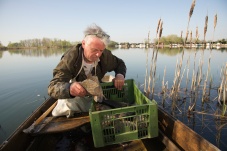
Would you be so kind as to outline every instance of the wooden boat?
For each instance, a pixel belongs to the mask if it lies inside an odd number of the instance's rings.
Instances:
[[[184,124],[170,115],[166,112],[160,107],[158,107],[158,137],[139,139],[127,142],[117,144],[113,144],[102,147],[95,148],[91,132],[82,131],[80,126],[82,125],[86,127],[90,125],[90,120],[88,115],[80,114],[76,115],[79,117],[69,118],[63,117],[53,118],[50,114],[53,108],[56,103],[56,99],[48,98],[36,111],[32,113],[29,118],[22,123],[15,131],[0,147],[0,151],[11,151],[15,150],[19,151],[48,150],[48,151],[57,150],[71,151],[72,150],[92,150],[96,151],[101,150],[101,151],[108,150],[116,150],[118,151],[123,150],[127,151],[136,150],[155,150],[159,151],[164,150],[177,150],[200,151],[213,151],[219,150],[218,148],[199,135]],[[29,134],[24,130],[29,131],[34,130],[32,126],[36,126],[35,133]],[[43,124],[38,125],[42,120]],[[50,120],[53,122],[48,122]]]
[[[80,132],[78,128],[70,130],[69,132],[53,133],[34,136],[24,133],[23,130],[27,128],[31,125],[57,101],[53,98],[49,98],[22,124],[18,127],[15,131],[0,147],[0,151],[10,151],[15,150],[19,151],[42,150],[42,151],[47,150],[61,150],[59,146],[64,141],[62,136],[71,136],[72,140],[74,141],[73,145],[78,146],[77,142],[79,138],[83,139],[86,138],[87,144],[81,147],[89,147],[89,150],[109,150],[107,149],[116,150],[186,150],[193,151],[204,150],[209,151],[220,150],[209,142],[178,120],[174,118],[159,107],[158,111],[159,131],[159,136],[155,138],[138,140],[127,142],[129,143],[111,145],[99,148],[95,148],[92,143],[92,136],[90,133],[86,134],[79,134]],[[66,150],[70,150],[75,147],[69,144]]]

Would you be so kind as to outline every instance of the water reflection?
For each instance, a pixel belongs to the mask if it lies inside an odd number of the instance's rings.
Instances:
[[[3,55],[3,51],[0,51],[0,59],[1,59]]]
[[[170,56],[174,56],[178,54],[181,54],[183,50],[183,48],[171,48],[173,49],[167,48],[162,48],[164,49],[159,49],[159,53],[162,54],[164,54]]]
[[[11,55],[18,54],[19,54],[23,56],[27,56],[38,57],[42,56],[46,57],[55,56],[61,55],[66,51],[68,50],[65,48],[63,49],[24,49],[8,50],[8,51]],[[0,56],[1,56],[3,52],[0,51]]]

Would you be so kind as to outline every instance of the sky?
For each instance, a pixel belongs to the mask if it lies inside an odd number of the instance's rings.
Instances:
[[[206,40],[214,40],[227,39],[227,0],[196,0],[196,4],[188,26],[189,11],[193,0],[111,0],[59,0],[0,0],[0,42],[5,46],[7,46],[9,42],[20,42],[20,40],[32,39],[36,38],[40,39],[45,38],[66,40],[72,42],[81,41],[84,37],[83,32],[87,27],[93,24],[96,24],[109,34],[112,40],[118,42],[140,43],[145,41],[148,37],[148,33],[150,32],[150,39],[152,40],[156,38],[156,31],[159,18],[163,21],[163,29],[162,36],[166,36],[174,34],[180,37],[182,30],[184,38],[187,28],[193,33],[193,38],[195,37],[196,27],[198,27],[200,40],[204,39],[203,31],[205,24],[205,17],[208,16],[208,27],[206,36]],[[217,13],[217,25],[214,33],[214,17]]]

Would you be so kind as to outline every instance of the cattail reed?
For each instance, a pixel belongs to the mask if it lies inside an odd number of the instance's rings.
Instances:
[[[156,31],[156,39],[158,34],[161,21],[161,17],[158,22],[158,25]]]
[[[205,19],[204,34],[204,42],[205,44],[205,39],[207,30],[208,22],[208,16],[206,16]]]
[[[186,93],[188,85],[189,78],[188,80],[189,73],[190,59],[190,55],[187,61],[187,74],[186,81],[186,85],[185,88],[186,86],[185,91]]]
[[[150,86],[151,79],[152,81],[152,100],[153,98],[154,93],[155,77],[152,76],[155,76],[156,64],[158,49],[154,49],[152,55],[152,57],[150,67],[150,72],[147,85],[147,90],[143,90],[146,92],[146,95],[148,98],[151,91]],[[156,39],[159,33],[158,42],[157,46],[159,46],[159,42],[161,34],[160,35],[160,31],[162,28],[162,23],[161,19],[159,19],[157,28],[156,33]],[[144,89],[146,89],[146,78],[145,80],[145,84]],[[147,76],[147,72],[146,70],[146,74]],[[147,77],[148,76],[144,77],[147,78]]]
[[[158,52],[158,48],[156,51],[154,63],[153,77],[152,86],[152,100],[154,96],[155,79],[156,77],[156,65]],[[159,31],[158,46],[159,46],[160,39],[162,35],[163,27],[163,22],[162,20],[160,26]]]
[[[202,103],[204,103],[205,99],[206,101],[207,95],[206,88],[207,84],[208,76],[210,73],[210,67],[211,53],[209,59],[208,63],[208,67],[206,75],[206,78],[204,82],[203,93],[202,99]]]
[[[147,50],[146,63],[146,71],[144,85],[144,92],[147,93],[146,88],[146,86],[147,82],[146,84],[147,80],[148,66],[148,52]],[[149,46],[150,32],[149,30],[148,35],[148,48]],[[149,92],[151,91],[149,90],[148,90]]]
[[[197,0],[193,0],[192,5],[191,3],[191,7],[189,13],[189,21],[193,13],[196,1]]]
[[[147,79],[148,67],[148,52],[147,50],[146,63],[146,72],[144,82],[144,92],[147,93],[146,86]]]
[[[165,66],[164,71],[162,83],[162,93],[165,93],[165,83],[164,85],[165,81],[166,69],[166,68]]]
[[[166,90],[168,89],[165,85],[165,80],[166,70],[166,66],[164,69],[164,73],[162,83],[162,92],[161,93],[163,94],[162,103],[163,107],[164,105],[164,104],[166,97]]]
[[[148,95],[149,97],[150,89],[150,83],[152,79],[152,87],[151,91],[152,95],[152,100],[154,96],[154,93],[155,82],[156,74],[156,65],[158,52],[158,48],[156,49],[153,50],[153,51],[150,70],[150,75],[148,81],[147,97]],[[163,29],[163,21],[160,20],[162,19],[159,19],[158,24],[158,28],[157,28],[159,31],[156,36],[158,35],[158,42],[157,47],[159,47],[159,44]]]
[[[227,63],[226,63],[223,74],[223,96],[222,94],[223,98],[222,101],[223,99],[222,108],[222,116],[224,116],[226,112],[227,108],[226,108],[227,94]]]
[[[160,25],[159,35],[158,39],[159,37],[159,41],[162,35],[163,25],[163,20]]]
[[[185,43],[186,44],[188,38],[188,34],[189,34],[187,30],[186,34]]]
[[[217,23],[217,13],[214,18],[214,30],[215,30]]]
[[[217,13],[214,17],[214,27],[213,36],[211,48],[213,47],[212,44],[213,46],[214,34],[217,23]]]
[[[184,42],[184,46],[185,46],[187,39],[188,32],[189,24],[191,17],[193,13],[196,1],[197,0],[193,0],[193,1],[190,8],[189,15],[187,28],[186,33],[186,37]]]
[[[148,33],[148,46],[149,48],[150,38],[150,30]]]
[[[190,33],[190,47],[192,47],[192,30]]]
[[[198,30],[198,25],[196,28],[196,42],[197,42],[199,37]]]

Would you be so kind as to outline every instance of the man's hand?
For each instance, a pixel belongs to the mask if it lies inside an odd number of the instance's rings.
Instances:
[[[84,88],[85,87],[81,86],[81,84],[77,82],[73,82],[70,87],[70,94],[73,96],[83,97],[86,96],[87,92]]]
[[[117,74],[115,78],[113,79],[114,85],[118,90],[122,90],[123,86],[124,86],[124,82],[125,80],[123,75],[121,74]]]

